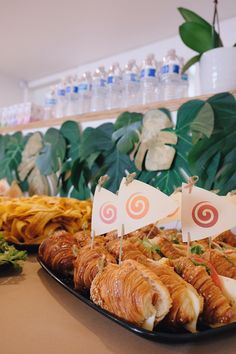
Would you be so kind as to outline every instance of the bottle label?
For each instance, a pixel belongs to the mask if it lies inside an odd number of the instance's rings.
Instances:
[[[182,80],[184,81],[188,81],[188,74],[182,74],[181,77]]]
[[[114,83],[114,76],[108,76],[107,81],[108,84],[110,84]]]
[[[72,93],[71,92],[71,86],[67,86],[66,89],[66,94]]]
[[[47,106],[52,106],[56,105],[57,102],[55,98],[47,98],[45,103],[46,103]]]
[[[135,73],[131,73],[130,76],[130,81],[135,82],[139,81],[138,80],[138,75]]]
[[[165,64],[167,65],[163,65],[161,68],[161,74],[166,74],[170,73],[179,74],[180,69],[179,65],[175,64],[171,65]]]
[[[106,81],[107,80],[101,79],[100,78],[99,85],[101,87],[105,87]]]
[[[89,85],[84,83],[82,84],[80,84],[78,88],[79,93],[80,92],[83,92],[88,91],[89,87]]]
[[[161,68],[161,73],[164,74],[170,73],[169,72],[169,65],[163,65]]]
[[[179,74],[179,69],[180,69],[179,65],[175,64],[172,66],[172,69],[173,73]]]
[[[142,69],[141,72],[141,78],[148,77],[155,77],[156,75],[156,69],[154,68],[148,68],[146,69]]]
[[[74,86],[73,89],[73,93],[78,93],[79,89],[79,87],[78,86]]]
[[[58,89],[57,91],[57,95],[60,96],[65,96],[65,89]]]

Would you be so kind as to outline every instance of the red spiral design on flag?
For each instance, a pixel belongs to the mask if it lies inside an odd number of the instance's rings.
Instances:
[[[99,211],[99,215],[103,223],[104,222],[106,224],[111,224],[115,222],[117,218],[117,207],[113,204],[109,202],[106,202],[101,206]]]
[[[131,195],[127,201],[126,206],[126,211],[130,218],[135,219],[137,220],[142,218],[145,217],[149,210],[149,201],[147,197],[139,193],[135,193]]]
[[[192,210],[192,217],[195,223],[199,226],[205,228],[209,228],[213,226],[217,223],[219,216],[218,211],[210,202],[206,201],[202,201],[195,205]]]

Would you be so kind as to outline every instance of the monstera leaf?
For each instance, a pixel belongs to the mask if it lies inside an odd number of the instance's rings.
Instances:
[[[61,185],[60,192],[60,196],[70,196],[74,187],[73,188],[72,184],[70,180],[72,172],[72,167],[74,162],[78,159],[79,155],[79,148],[81,139],[81,135],[80,126],[77,122],[71,121],[67,121],[62,124],[60,131],[66,142],[66,151],[64,161],[62,166],[60,170],[60,174],[59,179]]]
[[[177,139],[176,135],[172,132],[166,132],[161,130],[168,128],[171,128],[173,124],[172,123],[167,114],[160,110],[151,110],[144,115],[142,128],[140,140],[140,144],[137,146],[137,150],[134,161],[136,166],[138,170],[142,170],[143,164],[147,171],[155,171],[169,169],[172,163],[175,153],[175,149],[167,144],[177,144]]]
[[[25,146],[25,148],[22,154],[22,160],[18,168],[19,177],[21,181],[27,180],[29,188],[29,195],[35,195],[33,194],[44,195],[56,195],[57,193],[58,179],[55,173],[48,176],[41,175],[40,171],[36,164],[36,160],[43,146],[43,139],[41,134],[37,132],[32,135],[31,136]]]
[[[23,136],[21,132],[17,132],[12,135],[0,136],[0,179],[6,178],[10,185],[14,180],[19,180],[18,175],[17,168],[21,161],[22,156],[22,152],[26,143],[28,136]]]
[[[189,168],[188,159],[188,154],[192,147],[191,125],[199,112],[204,105],[204,102],[199,100],[192,100],[182,105],[178,110],[176,127],[173,131],[178,138],[178,142],[175,146],[176,154],[173,162],[169,170],[165,171],[160,171],[152,181],[152,185],[159,188],[164,192],[169,195],[173,193],[176,188],[181,186],[182,182],[186,181],[186,178],[192,174]],[[198,129],[204,129],[201,125]]]
[[[142,121],[143,115],[140,113],[135,113],[125,112],[118,116],[118,117],[115,123],[115,131],[112,136],[112,141],[116,142],[117,148],[121,153],[127,153],[125,154],[132,152],[135,146],[135,144],[139,142],[140,135],[140,131],[142,126]]]
[[[79,146],[81,138],[81,134],[80,127],[78,123],[73,121],[67,121],[62,124],[62,125],[60,129],[60,132],[66,141],[66,145],[67,149],[66,153],[67,161],[69,158],[72,162],[74,161],[78,158],[79,154]]]
[[[97,153],[97,156],[102,153],[106,151],[110,151],[114,145],[111,139],[112,134],[114,130],[114,125],[111,123],[106,123],[104,124],[103,124],[97,128],[86,128],[82,135],[81,142],[79,149],[79,156],[81,161],[89,159],[92,154],[93,156]]]
[[[112,151],[106,156],[104,163],[104,165],[106,169],[105,174],[106,174],[110,177],[108,181],[106,182],[105,187],[109,189],[111,191],[115,193],[118,191],[122,178],[125,176],[125,172],[129,172],[127,173],[133,172],[136,170],[134,164],[127,155],[120,152],[117,148],[118,147],[114,147]]]
[[[236,102],[234,98],[230,93],[214,95],[207,102],[211,107],[214,113],[214,129],[210,137],[204,137],[201,139],[194,145],[189,154],[189,165],[194,174],[196,174],[200,177],[199,185],[205,188],[220,190],[220,194],[225,194],[229,191],[236,188],[236,180],[235,176],[236,166],[235,158],[236,138]]]
[[[49,128],[43,138],[43,147],[40,151],[39,155],[36,159],[36,164],[39,169],[41,174],[46,176],[58,172],[61,168],[65,157],[66,149],[66,143],[64,138],[60,132],[54,128]]]

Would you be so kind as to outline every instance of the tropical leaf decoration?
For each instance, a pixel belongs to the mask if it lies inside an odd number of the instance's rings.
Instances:
[[[173,124],[167,113],[157,109],[148,111],[144,116],[140,138],[140,143],[136,148],[134,160],[136,166],[138,170],[142,170],[144,165],[146,170],[151,171],[164,170],[169,169],[172,163],[175,154],[175,150],[171,145],[177,144],[177,136],[172,132],[168,131],[164,131],[164,129],[173,127]]]
[[[62,167],[63,162],[65,157],[66,149],[66,143],[64,138],[60,131],[54,128],[49,128],[43,137],[42,144],[43,142],[43,146],[39,153],[39,155],[36,159],[36,164],[41,174],[46,176],[59,171]]]
[[[83,199],[90,198],[101,175],[107,174],[111,177],[104,186],[114,192],[118,190],[121,179],[128,172],[136,172],[138,179],[160,189],[169,195],[191,175],[199,175],[198,185],[209,190],[218,190],[221,196],[236,188],[236,100],[229,92],[212,96],[207,101],[191,100],[181,106],[177,113],[176,127],[172,125],[170,112],[166,109],[152,110],[144,115],[126,112],[118,117],[117,122],[103,124],[95,128],[86,128],[82,133],[79,125],[75,122],[69,121],[64,123],[60,129],[51,128],[44,134],[40,133],[28,134],[24,136],[19,132],[12,135],[0,135],[0,179],[6,178],[9,184],[15,181],[31,194],[43,194],[67,196]],[[160,164],[162,151],[167,148],[173,152],[173,159],[169,161],[167,167]],[[151,155],[152,145],[158,147]],[[140,153],[141,146],[144,152]],[[148,140],[148,145],[143,147]]]
[[[26,143],[28,136],[24,137],[21,132],[17,132],[12,135],[1,135],[0,138],[0,179],[6,178],[10,185],[13,181],[19,181],[18,172],[17,170],[22,158],[22,152]]]
[[[118,116],[114,126],[115,130],[112,136],[112,140],[115,142],[120,153],[131,153],[135,147],[135,144],[139,143],[140,137],[140,133],[142,126],[142,120],[143,116],[141,113],[129,112],[125,112]]]
[[[24,150],[22,154],[22,160],[18,167],[19,178],[22,182],[26,180],[28,183],[28,190],[30,196],[35,194],[42,195],[56,195],[58,191],[58,179],[55,173],[46,176],[41,174],[39,169],[36,164],[36,161],[39,155],[39,154],[43,147],[43,138],[41,133],[37,132],[30,136],[25,146]]]
[[[235,158],[236,154],[236,100],[230,93],[222,93],[214,96],[207,100],[206,104],[210,105],[214,113],[214,130],[210,136],[206,136],[195,143],[189,154],[189,165],[192,171],[200,177],[199,185],[205,188],[219,190],[219,193],[223,195],[236,188],[236,162]]]
[[[64,138],[66,143],[66,150],[64,160],[60,172],[59,180],[61,185],[60,190],[60,195],[64,197],[69,196],[74,197],[76,192],[72,184],[71,179],[72,167],[74,163],[78,158],[79,154],[79,148],[81,137],[81,130],[80,126],[77,122],[71,121],[65,121],[60,128],[60,132]],[[80,194],[77,198],[82,199],[87,199],[82,192],[82,197],[80,198]]]

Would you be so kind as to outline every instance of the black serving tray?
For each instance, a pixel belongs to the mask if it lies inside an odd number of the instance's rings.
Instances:
[[[27,251],[27,253],[33,254],[38,253],[38,249],[40,245],[38,244],[17,244],[13,242],[9,241],[7,241],[9,245],[10,245],[14,246],[17,250],[21,251],[24,250],[22,251]]]
[[[236,323],[229,324],[224,326],[212,329],[210,328],[205,328],[200,330],[196,333],[182,332],[184,333],[173,333],[168,331],[163,328],[157,328],[153,331],[146,330],[140,327],[119,318],[107,311],[101,308],[92,302],[89,297],[74,290],[73,283],[71,279],[66,279],[59,275],[53,273],[38,256],[38,260],[43,269],[57,282],[61,285],[72,294],[87,305],[106,317],[130,331],[140,336],[153,341],[159,342],[163,342],[171,344],[176,343],[184,343],[191,342],[208,339],[212,337],[217,337],[223,335],[227,333],[232,333],[236,331]]]

